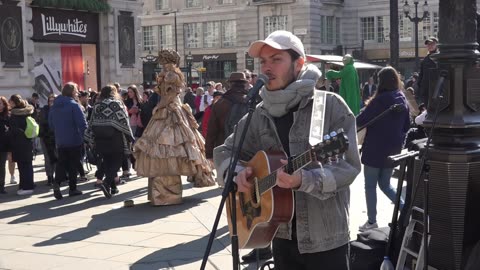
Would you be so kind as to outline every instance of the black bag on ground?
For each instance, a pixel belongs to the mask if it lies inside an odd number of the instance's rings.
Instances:
[[[389,227],[382,228],[378,228],[363,232],[357,234],[357,240],[351,241],[350,244],[350,270],[367,270],[380,269],[385,253],[386,247],[388,240],[389,231]]]

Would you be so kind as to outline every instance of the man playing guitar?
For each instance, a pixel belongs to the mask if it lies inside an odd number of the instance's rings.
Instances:
[[[276,187],[294,191],[294,214],[290,222],[280,224],[273,240],[273,253],[276,270],[306,269],[339,270],[348,269],[348,249],[349,236],[348,213],[350,197],[349,186],[360,172],[361,168],[357,146],[355,117],[341,97],[333,93],[327,92],[324,116],[324,131],[331,131],[343,129],[350,142],[349,147],[342,158],[323,164],[312,162],[291,175],[279,170],[276,175]],[[257,151],[284,151],[288,157],[301,154],[310,148],[309,135],[314,91],[320,91],[315,89],[315,85],[321,74],[317,67],[305,64],[306,57],[303,45],[299,38],[286,31],[274,31],[266,39],[253,42],[249,49],[250,56],[260,58],[261,72],[270,79],[260,93],[263,100],[257,107],[252,117],[241,152],[241,159],[250,160]],[[214,160],[220,178],[227,169],[234,142],[234,133],[226,139],[225,143],[214,150]],[[238,195],[251,190],[253,168],[238,166],[236,179]],[[245,117],[238,124],[236,133],[240,134],[244,127]],[[282,164],[287,164],[287,160],[282,160]],[[238,135],[234,143],[238,143]]]

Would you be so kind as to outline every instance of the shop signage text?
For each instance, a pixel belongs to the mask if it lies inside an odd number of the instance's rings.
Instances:
[[[34,41],[59,42],[98,43],[98,14],[94,13],[83,12],[64,10],[37,8],[33,8],[32,22],[34,33],[32,38]]]
[[[76,36],[84,38],[86,37],[87,29],[87,24],[77,18],[72,20],[68,19],[67,22],[61,23],[55,22],[55,17],[51,16],[46,17],[44,14],[41,14],[43,32],[43,36],[55,34],[62,35],[69,35]]]

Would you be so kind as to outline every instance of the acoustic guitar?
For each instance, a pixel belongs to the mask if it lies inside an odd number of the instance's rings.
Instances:
[[[272,240],[276,233],[280,224],[290,222],[293,217],[294,209],[294,199],[292,189],[286,189],[276,186],[276,181],[277,171],[283,170],[291,174],[316,161],[320,162],[324,162],[345,152],[348,147],[348,140],[343,131],[339,129],[338,133],[333,131],[330,135],[325,135],[323,142],[312,147],[307,151],[295,157],[287,158],[283,152],[271,152],[259,151],[249,162],[242,162],[244,167],[251,167],[253,171],[252,175],[249,179],[253,184],[251,190],[247,192],[236,192],[236,205],[232,206],[232,194],[227,200],[227,216],[230,232],[232,232],[231,207],[236,207],[237,232],[239,244],[239,248],[259,248],[268,246]],[[283,165],[279,159],[287,159],[289,164]]]

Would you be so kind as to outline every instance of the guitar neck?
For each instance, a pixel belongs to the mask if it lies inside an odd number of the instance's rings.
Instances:
[[[281,170],[286,172],[292,174],[296,172],[309,164],[313,161],[312,154],[312,150],[309,150],[290,160],[289,163],[290,166],[283,166],[281,167],[264,178],[258,181],[258,186],[260,194],[262,194],[267,191],[276,186],[277,172]]]

